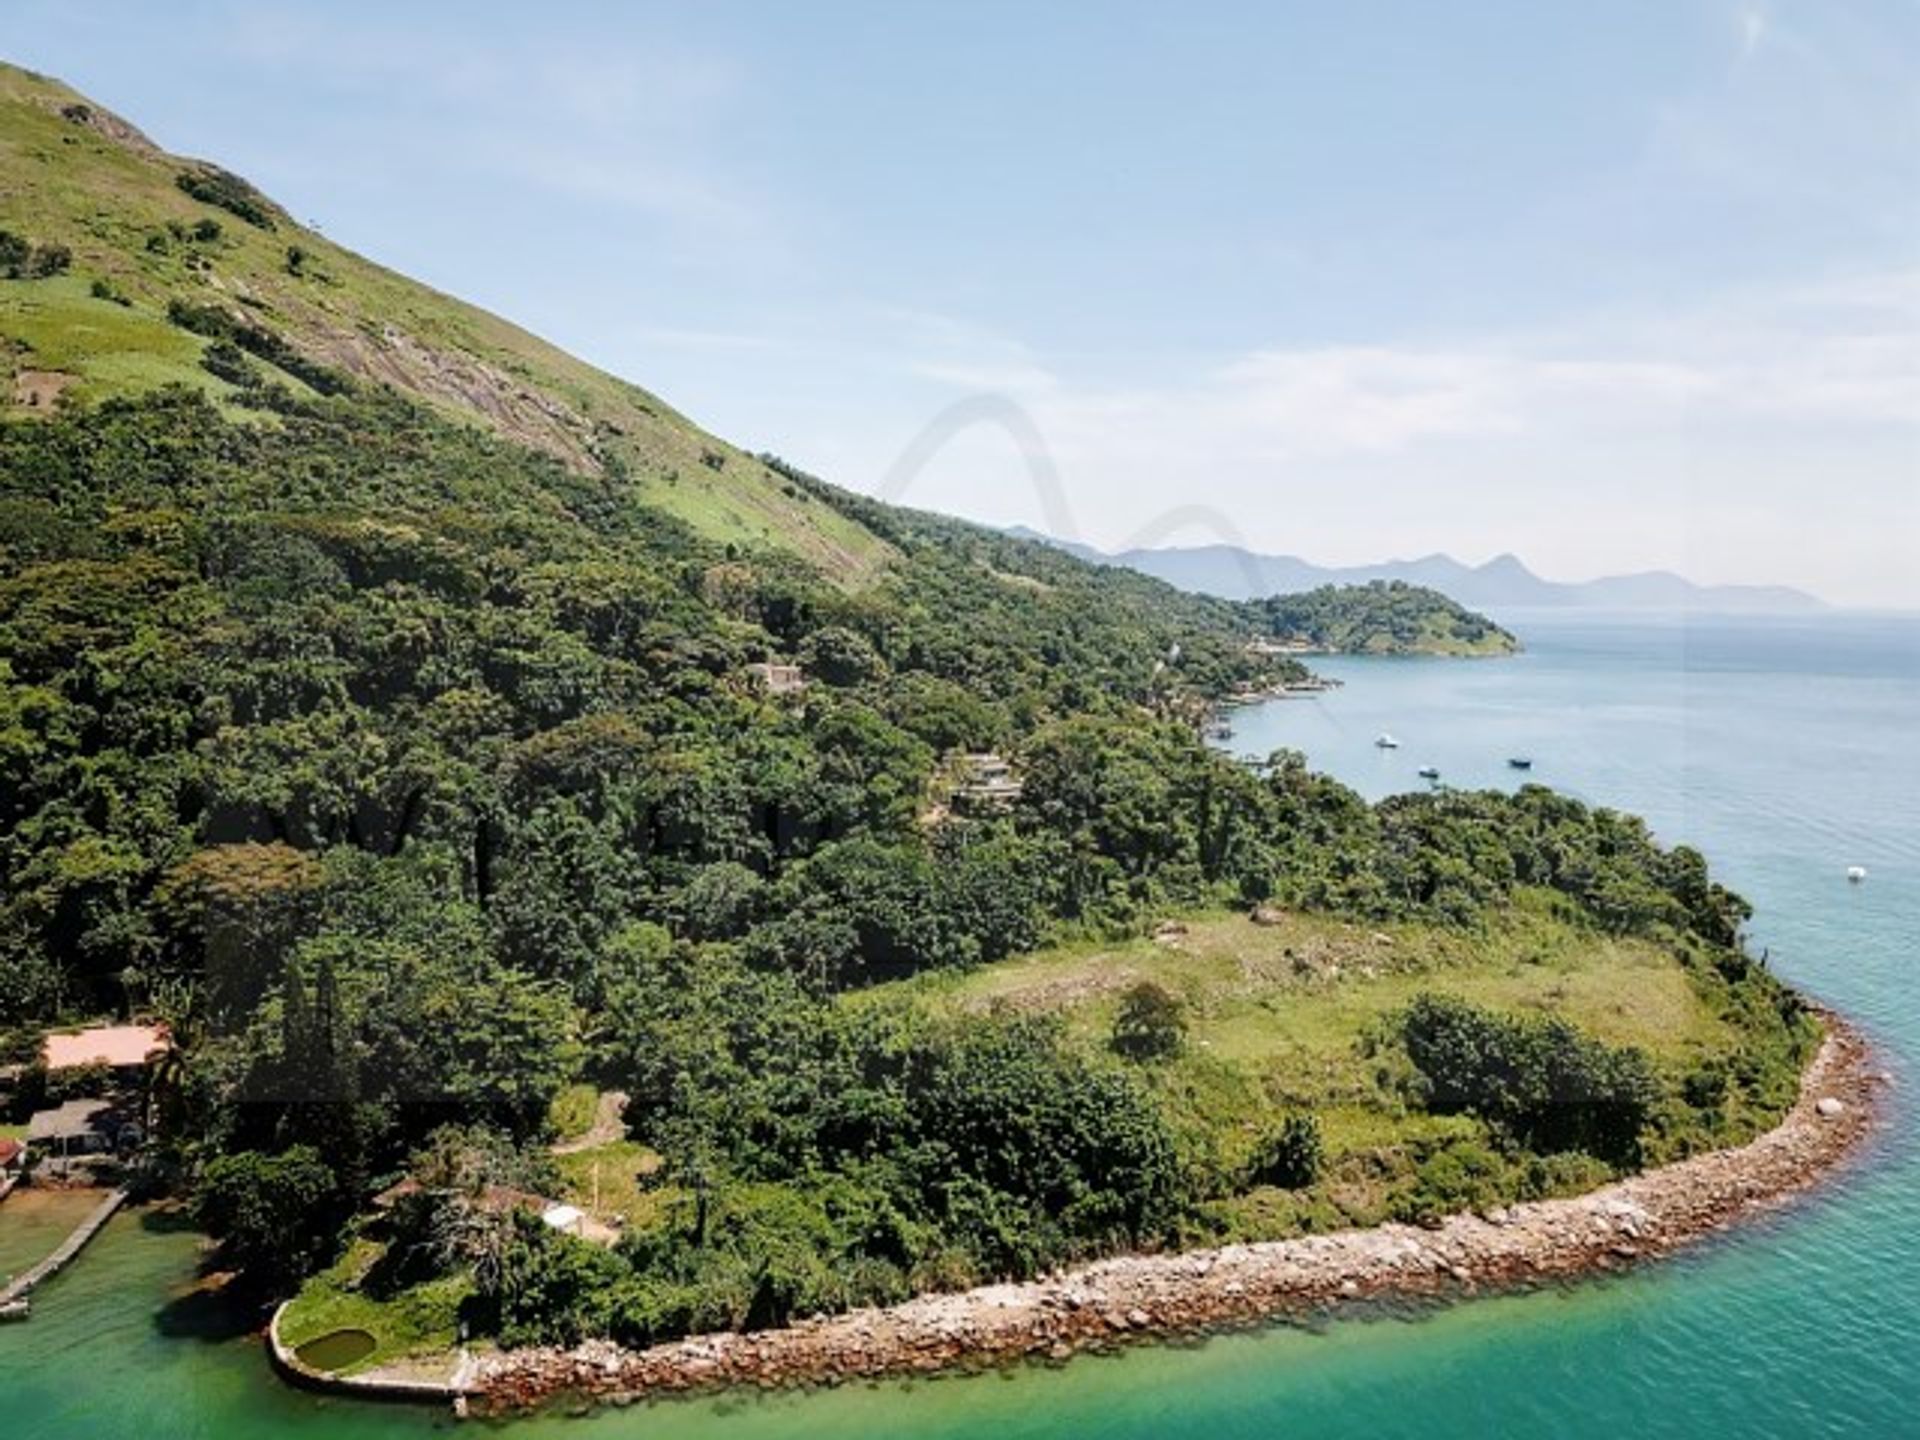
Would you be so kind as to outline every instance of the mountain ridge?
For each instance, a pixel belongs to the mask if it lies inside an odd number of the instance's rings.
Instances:
[[[1465,606],[1504,608],[1696,609],[1734,613],[1807,613],[1828,608],[1825,601],[1805,591],[1782,585],[1702,585],[1667,570],[1650,570],[1566,583],[1537,576],[1518,556],[1506,551],[1475,567],[1438,552],[1411,559],[1356,566],[1322,566],[1293,555],[1263,553],[1225,544],[1132,548],[1110,553],[1080,542],[1062,540],[1024,526],[1014,526],[1009,533],[1059,546],[1083,559],[1129,568],[1187,589],[1235,600],[1308,590],[1325,585],[1354,585],[1397,580],[1434,589]]]

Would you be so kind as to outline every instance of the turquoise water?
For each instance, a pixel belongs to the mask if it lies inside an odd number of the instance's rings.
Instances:
[[[1373,796],[1424,785],[1414,771],[1431,762],[1449,783],[1514,785],[1508,754],[1532,754],[1533,780],[1650,816],[1665,839],[1699,844],[1727,879],[1757,903],[1753,934],[1782,973],[1862,1020],[1882,1044],[1903,1096],[1893,1133],[1871,1164],[1821,1200],[1682,1261],[1570,1291],[1475,1302],[1416,1319],[1375,1317],[1076,1361],[1060,1369],[810,1394],[667,1403],[575,1421],[556,1417],[511,1425],[514,1438],[576,1433],[597,1440],[765,1440],[793,1436],[1021,1440],[1249,1440],[1277,1436],[1920,1436],[1920,1174],[1904,1109],[1920,1028],[1920,620],[1846,617],[1789,622],[1601,620],[1514,616],[1530,650],[1512,661],[1325,661],[1349,685],[1323,699],[1279,702],[1237,715],[1234,747],[1254,753],[1289,745]],[[220,1332],[218,1313],[169,1296],[190,1274],[193,1238],[130,1216],[116,1220],[81,1264],[42,1293],[30,1324],[0,1328],[0,1434],[9,1437],[414,1437],[452,1424],[440,1416],[319,1400],[277,1386],[249,1340]],[[1397,753],[1372,746],[1382,729],[1403,739]],[[1870,867],[1866,885],[1846,884],[1848,864]]]

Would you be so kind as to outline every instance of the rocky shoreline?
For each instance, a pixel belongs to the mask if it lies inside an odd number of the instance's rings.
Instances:
[[[1824,1043],[1802,1078],[1799,1100],[1779,1126],[1740,1148],[1704,1154],[1574,1197],[1450,1217],[1431,1229],[1399,1225],[1179,1254],[1115,1257],[1050,1279],[921,1297],[897,1306],[857,1311],[773,1331],[701,1336],[636,1352],[602,1341],[567,1349],[530,1348],[486,1356],[470,1372],[471,1405],[477,1413],[513,1413],[565,1396],[614,1405],[687,1390],[739,1385],[767,1388],[928,1373],[1031,1359],[1053,1360],[1126,1342],[1238,1328],[1360,1300],[1437,1300],[1526,1287],[1629,1267],[1704,1239],[1801,1196],[1860,1150],[1876,1126],[1887,1075],[1874,1073],[1865,1037],[1830,1014]]]

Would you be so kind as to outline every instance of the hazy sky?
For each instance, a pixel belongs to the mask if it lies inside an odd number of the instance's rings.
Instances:
[[[1472,561],[1511,549],[1555,579],[1666,565],[1699,579],[1796,582],[1838,601],[1920,607],[1920,6],[1908,0],[1206,4],[788,3],[106,3],[0,0],[0,53],[70,81],[175,149],[227,162],[345,244],[503,313],[655,391],[740,444],[774,450],[835,480],[997,523],[1050,523],[1101,545],[1230,537],[1331,564],[1446,550]],[[929,428],[959,432],[909,483],[899,460]],[[1058,473],[1061,501],[1043,505],[1034,461]]]

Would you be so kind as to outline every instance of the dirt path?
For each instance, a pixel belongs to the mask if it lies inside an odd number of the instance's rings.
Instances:
[[[573,1348],[508,1351],[480,1361],[474,1381],[488,1408],[508,1413],[561,1393],[617,1399],[732,1384],[781,1385],[927,1372],[1034,1357],[1056,1359],[1122,1342],[1242,1326],[1364,1298],[1454,1297],[1529,1286],[1624,1267],[1677,1250],[1801,1196],[1861,1149],[1876,1127],[1884,1076],[1875,1074],[1865,1039],[1838,1017],[1829,1017],[1829,1035],[1802,1079],[1800,1098],[1779,1126],[1743,1147],[1702,1155],[1575,1197],[1451,1217],[1431,1229],[1399,1225],[1183,1254],[1117,1257],[1047,1280],[922,1297],[890,1308],[861,1310],[776,1331],[702,1336],[637,1352],[599,1341]]]
[[[559,1156],[575,1154],[599,1148],[626,1138],[624,1114],[630,1098],[625,1092],[609,1091],[599,1095],[594,1122],[584,1134],[554,1144],[549,1152]]]

